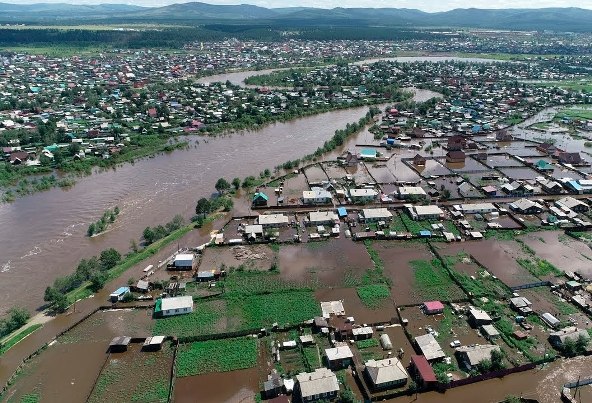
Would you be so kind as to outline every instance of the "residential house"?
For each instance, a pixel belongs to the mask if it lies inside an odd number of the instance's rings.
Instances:
[[[495,197],[497,193],[497,189],[495,186],[489,185],[481,188],[481,189],[486,196],[491,197]]]
[[[159,314],[163,316],[171,316],[190,313],[193,312],[194,305],[192,296],[178,296],[180,297],[165,298],[157,300],[155,308],[155,314]]]
[[[521,214],[540,214],[543,210],[543,206],[536,202],[530,201],[532,200],[522,198],[514,202],[510,203],[509,207],[514,211]]]
[[[328,204],[332,202],[332,196],[330,192],[322,188],[317,187],[313,187],[310,191],[303,191],[303,203],[308,205],[313,204]]]
[[[297,383],[295,393],[299,395],[303,402],[310,402],[318,400],[331,400],[336,398],[340,388],[336,375],[330,370],[326,368],[319,368],[312,372],[308,373],[301,373],[296,376]]]
[[[326,225],[333,225],[338,218],[336,213],[332,211],[319,211],[315,212],[310,212],[307,219],[306,224],[311,226]]]
[[[284,386],[284,380],[275,372],[268,376],[268,380],[263,383],[263,394],[265,399],[272,399],[282,394]]]
[[[578,152],[562,152],[558,154],[558,159],[561,163],[575,166],[584,164],[584,160],[583,160]]]
[[[575,342],[581,337],[586,340],[590,340],[590,336],[586,330],[578,328],[574,326],[570,326],[562,329],[558,331],[554,332],[549,335],[549,342],[555,347],[559,349],[563,347],[564,343],[568,340]]]
[[[588,179],[581,179],[583,180],[579,180],[575,181],[571,180],[565,182],[565,186],[572,191],[578,194],[585,194],[592,193],[592,180]]]
[[[513,182],[502,185],[501,189],[506,193],[513,196],[518,196],[531,195],[534,193],[534,189],[530,184],[522,183],[517,181],[513,181]]]
[[[513,136],[505,129],[503,129],[496,132],[496,140],[502,142],[508,142],[513,140]]]
[[[551,194],[559,194],[563,192],[563,188],[561,184],[557,181],[544,179],[539,179],[541,180],[537,180],[541,187],[544,192]]]
[[[453,207],[455,211],[459,211],[463,214],[485,214],[497,211],[498,209],[491,203],[471,203],[467,204],[454,205]]]
[[[554,166],[546,161],[541,159],[542,160],[537,161],[533,166],[535,169],[541,172],[547,172],[545,173],[553,172],[554,170]]]
[[[499,346],[489,344],[483,345],[475,344],[477,345],[457,347],[456,354],[461,367],[465,368],[469,372],[476,367],[482,362],[486,360],[491,360],[492,351],[496,351],[500,352]]]
[[[450,151],[459,151],[467,147],[467,139],[464,137],[459,135],[455,135],[450,137],[449,137],[447,141],[447,149]]]
[[[406,208],[408,213],[412,219],[417,220],[439,220],[444,218],[444,214],[443,210],[439,207],[435,205],[422,206],[418,205],[407,205]]]
[[[423,199],[427,198],[427,194],[424,189],[418,186],[402,186],[397,188],[396,192],[396,196],[400,199],[406,200],[409,199]]]
[[[585,213],[589,211],[589,206],[585,203],[581,201],[570,196],[568,196],[558,200],[554,202],[556,206],[562,209],[568,209],[574,211],[578,213]]]
[[[262,238],[263,236],[264,231],[263,230],[263,226],[259,224],[256,224],[252,225],[246,225],[244,230],[244,234],[247,239],[252,240],[254,240],[258,238]]]
[[[267,206],[269,199],[269,198],[265,193],[261,192],[256,192],[252,199],[252,205],[255,206]]]
[[[415,342],[422,353],[428,361],[436,361],[441,359],[445,357],[445,354],[441,347],[435,338],[431,333],[415,337]]]
[[[328,366],[332,369],[338,369],[347,368],[353,361],[353,354],[350,348],[346,345],[342,345],[334,348],[325,349],[325,354]]]
[[[369,381],[370,389],[377,390],[382,390],[401,387],[406,384],[409,375],[401,362],[396,357],[379,360],[370,360],[365,363],[364,373]]]
[[[360,327],[355,327],[352,329],[352,333],[354,340],[362,340],[371,338],[373,334],[373,329],[369,326],[364,326]]]
[[[461,163],[465,162],[466,156],[464,152],[459,150],[457,151],[451,151],[447,152],[446,157],[446,161],[450,163]]]
[[[491,324],[492,320],[490,316],[484,310],[474,307],[470,307],[468,314],[469,321],[474,327],[478,327],[484,325]]]
[[[413,165],[418,166],[425,166],[426,164],[426,158],[423,156],[419,154],[416,154],[413,159]]]
[[[349,192],[350,199],[352,203],[369,203],[375,201],[378,195],[378,191],[372,189],[361,188],[363,189],[350,189]]]
[[[28,152],[22,151],[16,151],[11,153],[10,152],[9,160],[11,164],[15,165],[19,165],[25,162],[29,159],[30,156]]]
[[[549,143],[540,143],[542,144],[538,144],[536,147],[537,150],[547,154],[548,155],[552,155],[558,150],[553,144]]]
[[[381,221],[390,221],[392,218],[392,213],[386,208],[371,208],[369,209],[363,209],[360,217],[363,222],[368,223],[376,222]]]
[[[428,388],[437,384],[437,379],[435,374],[431,366],[425,356],[421,355],[412,355],[410,361],[410,371],[418,386],[425,388]]]
[[[268,228],[274,228],[283,227],[289,225],[289,219],[287,215],[281,214],[269,214],[259,215],[256,220],[256,223],[260,225],[265,229]]]
[[[359,162],[359,159],[357,155],[352,153],[348,151],[345,157],[345,162],[346,166],[351,167],[357,166]]]

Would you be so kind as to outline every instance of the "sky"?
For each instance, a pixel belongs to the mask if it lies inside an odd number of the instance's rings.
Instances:
[[[201,0],[202,2],[212,4],[251,4],[269,8],[301,6],[323,8],[346,7],[363,7],[376,8],[380,7],[395,8],[412,8],[430,12],[451,10],[457,8],[534,8],[557,7],[576,7],[592,9],[592,0],[494,0],[370,0],[247,0]],[[170,4],[189,2],[186,0],[3,0],[8,3],[22,4],[39,3],[60,3],[83,4],[116,3],[130,4],[144,6],[162,6]]]

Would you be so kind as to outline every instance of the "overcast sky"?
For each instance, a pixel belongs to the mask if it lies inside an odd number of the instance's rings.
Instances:
[[[292,0],[288,1],[282,0],[203,0],[204,3],[215,4],[252,4],[268,8],[302,6],[323,8],[346,7],[366,7],[413,8],[428,11],[443,11],[458,8],[533,8],[556,7],[576,7],[592,9],[592,0],[511,0],[499,0],[495,1],[487,0],[404,0]],[[147,6],[162,6],[175,3],[184,3],[189,1],[167,0],[6,0],[6,2],[19,4],[36,3],[60,3],[83,4],[114,3],[120,3]]]

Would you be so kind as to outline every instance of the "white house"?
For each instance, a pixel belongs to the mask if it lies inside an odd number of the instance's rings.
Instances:
[[[362,220],[367,223],[370,222],[383,221],[387,221],[392,219],[392,213],[386,208],[374,208],[372,209],[363,209],[361,215]]]
[[[410,216],[415,220],[436,220],[444,218],[444,213],[442,209],[436,205],[420,206],[416,206],[410,205],[406,207]]]
[[[326,204],[331,203],[332,197],[331,192],[321,188],[315,187],[308,191],[303,191],[303,196],[302,196],[304,204]]]
[[[163,316],[171,316],[189,313],[193,312],[193,298],[190,296],[181,296],[179,297],[165,298],[161,300],[160,309]],[[158,312],[158,305],[157,310]]]
[[[192,270],[194,266],[194,262],[195,258],[194,254],[190,253],[186,253],[184,254],[180,254],[176,255],[174,262],[174,265],[177,270]]]

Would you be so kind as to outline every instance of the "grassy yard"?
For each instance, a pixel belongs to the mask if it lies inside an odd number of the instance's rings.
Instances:
[[[557,268],[546,260],[537,258],[520,258],[516,259],[517,263],[521,266],[527,270],[533,275],[539,278],[545,277],[550,275],[557,276],[562,275],[562,272]]]
[[[43,326],[40,324],[36,324],[25,328],[8,339],[2,344],[0,344],[0,356],[2,355],[15,345],[26,337]]]
[[[462,291],[452,280],[438,259],[434,259],[431,261],[419,260],[411,261],[410,264],[413,270],[414,282],[414,290],[425,300],[433,300],[450,301],[465,298],[467,297]]]
[[[390,290],[387,285],[383,284],[374,284],[370,285],[366,285],[357,287],[357,293],[360,299],[364,304],[370,308],[375,309],[379,308],[386,299],[391,297]]]
[[[177,355],[177,377],[183,377],[190,376],[213,372],[226,372],[235,370],[251,368],[257,366],[258,350],[258,340],[254,338],[251,337],[247,338],[241,338],[203,341],[180,346]]]

